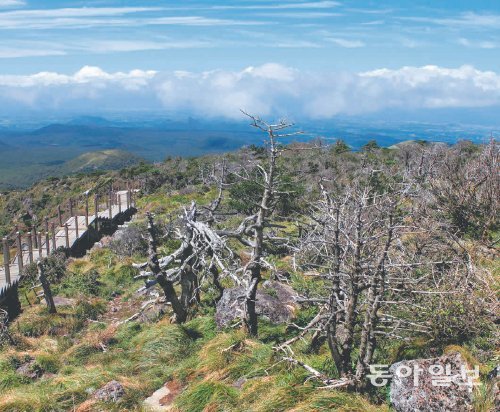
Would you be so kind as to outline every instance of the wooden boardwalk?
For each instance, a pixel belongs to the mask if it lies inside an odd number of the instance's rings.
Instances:
[[[7,239],[3,241],[4,264],[0,268],[0,297],[12,285],[17,283],[21,277],[24,267],[49,255],[59,248],[72,248],[78,241],[86,236],[89,230],[96,230],[99,223],[114,219],[123,213],[128,213],[135,205],[131,190],[124,190],[113,193],[106,205],[105,210],[100,211],[99,204],[95,201],[96,209],[91,216],[88,212],[88,200],[85,215],[77,215],[69,217],[61,226],[56,227],[55,225],[44,233],[29,233],[22,236],[18,233],[16,241],[17,245],[14,259]],[[9,259],[9,264],[4,263]]]

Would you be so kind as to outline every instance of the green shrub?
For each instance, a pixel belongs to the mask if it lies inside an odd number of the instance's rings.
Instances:
[[[178,397],[175,403],[178,408],[183,411],[197,412],[201,412],[206,409],[215,411],[216,410],[225,411],[234,410],[234,407],[237,401],[237,393],[235,389],[229,386],[219,382],[206,381],[198,384],[194,384],[190,387]]]
[[[74,272],[70,272],[62,279],[61,283],[54,288],[54,292],[58,294],[62,294],[69,297],[77,296],[82,294],[88,296],[99,294],[99,273],[93,269],[84,273]]]
[[[99,315],[103,314],[106,310],[106,305],[104,301],[96,299],[90,301],[81,299],[83,300],[79,300],[76,306],[75,315],[77,319],[82,320],[88,320],[86,319],[96,320]]]
[[[61,366],[60,357],[55,354],[42,354],[37,356],[35,360],[37,365],[45,372],[54,374],[58,372]]]

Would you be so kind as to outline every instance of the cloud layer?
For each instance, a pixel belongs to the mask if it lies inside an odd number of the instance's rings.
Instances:
[[[0,8],[6,7],[4,8],[11,7],[20,7],[25,5],[25,1],[23,0],[0,0]]]
[[[184,71],[162,72],[138,70],[109,73],[97,67],[86,66],[72,75],[49,72],[42,72],[31,75],[0,75],[0,106],[18,110],[25,108],[38,110],[95,112],[96,107],[111,110],[133,109],[140,110],[164,110],[169,113],[187,113],[198,116],[236,118],[240,117],[239,108],[264,116],[283,115],[305,118],[331,118],[340,114],[358,115],[394,108],[401,109],[424,109],[486,107],[500,104],[500,74],[489,71],[481,71],[469,66],[446,68],[436,66],[404,67],[395,70],[381,69],[359,73],[328,73],[308,72],[274,63],[270,63],[255,67],[248,67],[239,71],[217,70],[197,73]]]

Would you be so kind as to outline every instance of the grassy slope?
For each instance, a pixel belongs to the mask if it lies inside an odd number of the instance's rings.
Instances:
[[[87,410],[141,410],[142,401],[169,380],[176,380],[184,390],[176,400],[178,411],[226,410],[231,411],[306,411],[329,410],[336,406],[345,411],[381,411],[387,408],[375,406],[362,397],[338,392],[315,390],[314,382],[305,383],[307,376],[305,371],[285,365],[272,349],[273,345],[286,334],[283,326],[273,326],[262,322],[259,340],[247,339],[239,330],[216,331],[212,308],[208,301],[202,303],[199,316],[182,326],[170,324],[168,314],[157,322],[150,324],[132,322],[117,326],[108,321],[110,316],[127,319],[144,300],[133,292],[142,284],[132,280],[131,260],[120,260],[109,250],[99,250],[82,259],[75,260],[69,265],[67,278],[55,289],[58,295],[76,298],[75,307],[64,307],[55,315],[49,315],[42,305],[25,306],[23,314],[11,326],[12,333],[20,343],[19,347],[6,349],[0,356],[0,411],[68,410],[85,402]],[[202,204],[212,200],[213,191],[169,196],[154,194],[141,199],[140,204],[165,216],[193,199]],[[120,381],[126,388],[127,394],[119,406],[98,404],[91,399],[90,393],[112,379]],[[20,377],[14,370],[28,357],[33,358],[47,373],[36,382]],[[328,354],[324,352],[306,358],[313,366],[324,369],[329,367]],[[97,291],[87,286],[85,279],[98,271],[100,285]],[[298,316],[298,323],[304,323],[311,315],[308,311]],[[240,378],[247,380],[240,389],[232,385]],[[111,307],[116,306],[117,300],[121,301],[119,313],[111,312]],[[120,298],[114,298],[112,291],[120,293]],[[298,287],[305,280],[296,278]],[[100,321],[85,321],[89,316]]]
[[[25,306],[22,316],[9,329],[20,344],[14,348],[6,348],[0,355],[0,411],[71,410],[79,406],[84,410],[142,410],[142,401],[169,380],[182,388],[181,394],[174,401],[178,411],[365,411],[387,411],[388,407],[383,402],[387,395],[385,391],[373,393],[370,399],[358,395],[319,389],[302,368],[293,367],[281,361],[281,357],[273,351],[273,346],[296,333],[281,326],[272,326],[261,320],[259,339],[248,339],[239,330],[216,331],[210,299],[211,293],[207,290],[196,317],[183,326],[169,324],[169,313],[152,323],[134,322],[118,325],[111,323],[112,318],[125,319],[135,312],[145,298],[133,293],[143,283],[133,280],[132,261],[141,261],[144,255],[123,260],[105,248],[70,263],[67,276],[54,288],[57,294],[75,299],[75,306],[60,309],[58,315],[49,315],[41,305]],[[160,220],[194,199],[201,205],[213,199],[214,191],[199,186],[188,192],[167,193],[158,191],[142,198],[139,202],[140,212],[153,211]],[[405,346],[395,342],[381,349],[381,357],[391,361],[428,355],[426,342],[416,341]],[[126,395],[118,405],[97,403],[90,394],[113,378],[125,385]],[[296,357],[331,376],[336,375],[326,346],[317,354],[308,354],[302,342],[294,347]],[[46,372],[42,378],[34,382],[19,376],[14,369],[30,356]],[[299,273],[292,273],[292,286],[300,291],[321,288],[321,284]],[[306,308],[297,313],[296,323],[303,326],[315,315],[314,310]],[[78,192],[90,182],[71,182],[71,191]],[[287,260],[275,261],[279,268],[291,269]],[[90,280],[97,272],[99,282],[96,287]],[[485,372],[492,365],[483,365]]]
[[[95,170],[115,170],[134,165],[140,162],[141,158],[124,151],[113,149],[105,150],[93,152],[85,153],[67,162],[61,166],[60,171],[62,175],[81,172],[89,172]]]

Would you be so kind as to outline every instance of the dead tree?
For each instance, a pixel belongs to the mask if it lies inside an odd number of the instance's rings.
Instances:
[[[258,332],[258,321],[256,311],[256,297],[258,286],[262,278],[262,268],[271,266],[264,260],[265,248],[265,242],[274,240],[281,241],[287,241],[287,239],[280,239],[267,234],[266,230],[273,226],[271,222],[271,215],[280,196],[279,185],[278,160],[283,151],[278,142],[281,138],[298,134],[283,132],[294,125],[283,120],[275,124],[270,124],[259,118],[244,112],[242,112],[252,120],[252,126],[266,133],[268,149],[267,162],[263,165],[258,163],[253,165],[261,176],[259,184],[261,191],[260,200],[257,206],[257,211],[254,215],[244,218],[237,230],[222,230],[216,231],[220,236],[234,238],[244,245],[251,248],[251,258],[241,271],[245,288],[244,303],[244,327],[250,335],[256,336]],[[247,180],[252,178],[246,172],[245,175],[238,175],[239,179]]]
[[[204,208],[204,212],[199,211],[195,202],[193,201],[189,210],[184,210],[184,214],[178,222],[175,232],[181,243],[180,247],[169,255],[159,258],[157,253],[158,241],[153,215],[148,212],[148,243],[149,257],[147,262],[135,265],[134,266],[142,271],[136,278],[146,279],[145,289],[157,284],[163,289],[167,302],[171,302],[175,315],[176,322],[181,323],[187,320],[190,309],[194,303],[199,302],[201,285],[208,277],[222,296],[223,289],[220,281],[220,277],[231,276],[235,282],[239,280],[234,274],[233,262],[237,261],[222,237],[218,235],[211,225],[213,221],[213,214],[220,203],[222,192],[221,187],[217,198],[208,206]],[[181,295],[177,296],[174,286],[179,283],[181,287]]]
[[[9,319],[9,315],[7,311],[3,309],[0,308],[0,347],[6,342],[7,342],[12,345],[15,343],[14,340],[11,335],[8,328]]]
[[[470,273],[459,253],[446,243],[446,237],[437,235],[441,229],[430,220],[424,220],[412,207],[412,198],[418,194],[412,183],[388,178],[395,175],[395,171],[366,169],[357,174],[350,185],[328,189],[321,183],[321,198],[310,213],[311,223],[306,227],[298,251],[302,268],[316,271],[318,280],[325,283],[325,294],[306,297],[302,301],[319,306],[318,314],[301,333],[301,337],[313,331],[317,346],[326,340],[343,386],[359,389],[364,388],[369,367],[374,358],[379,338],[404,339],[407,333],[428,334],[430,329],[428,323],[411,314],[421,302],[423,296],[454,293],[467,283],[466,277]],[[290,345],[297,339],[292,339],[279,347],[284,350],[291,351]],[[375,176],[383,173],[387,179]],[[441,283],[436,288],[436,278]],[[380,181],[387,182],[381,187]]]
[[[451,147],[437,147],[433,145],[417,148],[408,153],[409,158],[407,171],[409,175],[427,185],[426,196],[434,201],[432,207],[440,214],[441,221],[449,221],[460,235],[466,234],[477,239],[482,240],[488,245],[496,240],[489,237],[498,223],[498,210],[500,206],[500,152],[498,142],[492,138],[489,143],[484,145],[476,145],[470,142],[460,142]]]
[[[37,262],[38,274],[38,278],[40,282],[41,286],[43,290],[43,296],[48,308],[49,313],[57,313],[56,307],[54,302],[51,290],[49,281],[46,275],[44,264],[41,260]]]
[[[154,218],[151,213],[147,213],[148,229],[148,262],[135,266],[141,269],[149,268],[149,271],[143,271],[136,278],[154,279],[146,282],[146,287],[150,287],[157,283],[164,292],[166,300],[171,303],[175,316],[176,323],[182,323],[187,320],[189,308],[192,304],[197,288],[197,279],[193,271],[194,260],[195,256],[191,242],[193,236],[193,232],[188,224],[186,225],[187,231],[182,235],[183,239],[180,247],[173,253],[165,258],[159,259],[157,251],[158,246],[157,229],[154,222]],[[194,203],[190,210],[186,212],[186,219],[193,219],[196,214],[196,208]],[[174,287],[178,282],[181,286],[181,295],[178,297]],[[173,269],[166,269],[170,263],[179,262]]]
[[[207,179],[202,179],[206,183],[215,183],[218,189],[217,197],[207,206],[202,207],[206,213],[205,224],[207,225],[207,229],[213,229],[213,227],[216,222],[216,213],[220,206],[223,199],[225,180],[226,179],[227,167],[225,159],[224,158],[220,166],[220,174],[217,173],[216,165],[213,166],[212,172]],[[205,266],[212,278],[213,284],[218,291],[218,295],[215,300],[219,301],[222,297],[224,289],[220,282],[220,265],[217,264],[217,259],[222,260],[216,256],[216,249],[221,247],[222,239],[217,239],[218,243],[207,248],[207,256],[210,260],[203,262]],[[214,239],[215,232],[213,232],[212,239]]]

